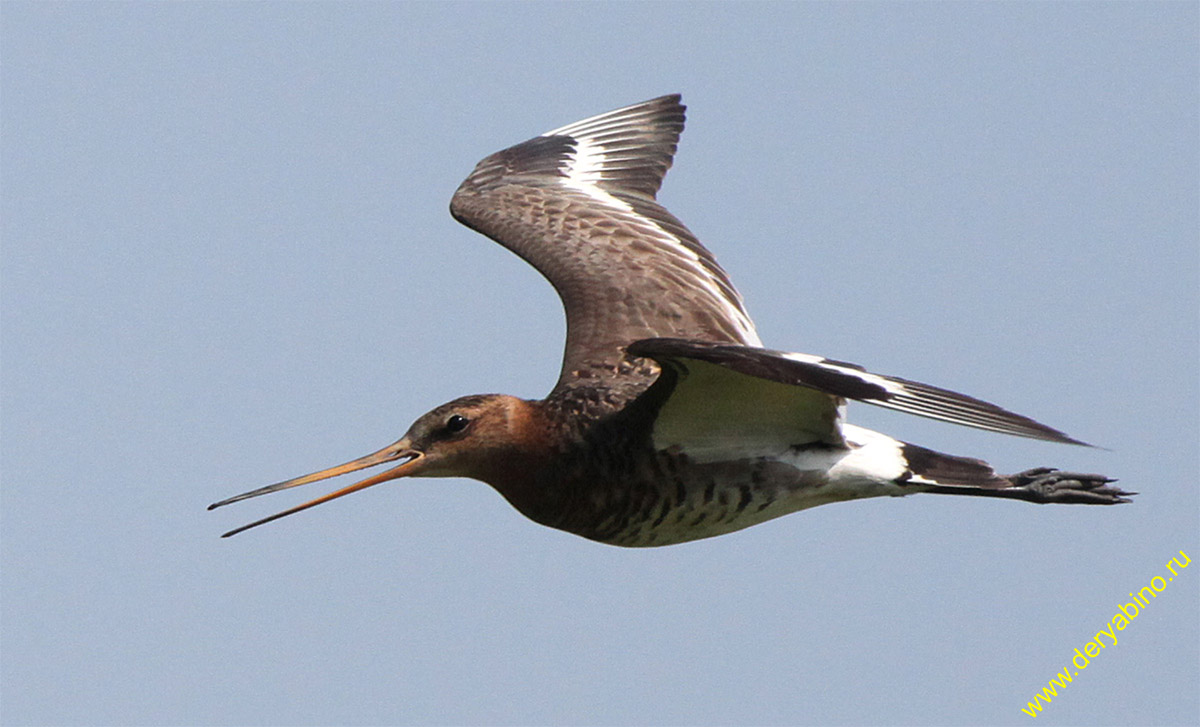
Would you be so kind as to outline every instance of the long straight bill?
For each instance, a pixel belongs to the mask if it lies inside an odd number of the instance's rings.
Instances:
[[[256,489],[212,504],[207,508],[210,510],[243,500],[322,480],[385,463],[408,458],[398,466],[359,482],[284,511],[227,532],[221,537],[228,537],[246,530],[383,482],[412,474],[423,457],[421,453],[410,448],[407,442],[403,440],[379,451],[353,461],[313,473]]]

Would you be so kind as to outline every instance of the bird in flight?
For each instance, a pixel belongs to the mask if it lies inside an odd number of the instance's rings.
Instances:
[[[1051,427],[976,398],[823,357],[764,348],[729,276],[687,228],[655,199],[673,159],[686,114],[678,95],[668,95],[579,121],[490,155],[481,161],[454,194],[449,208],[456,220],[501,244],[535,267],[554,286],[565,308],[567,331],[561,374],[546,399],[527,400],[500,394],[471,395],[443,404],[417,419],[398,441],[362,458],[216,502],[208,509],[387,463],[399,464],[361,481],[226,533],[225,537],[380,483],[403,477],[466,477],[484,481],[532,521],[601,542],[621,546],[661,546],[721,535],[810,507],[858,498],[926,493],[1004,498],[1038,503],[1115,504],[1131,501],[1108,477],[1042,467],[1002,476],[981,460],[937,452],[844,422],[846,402],[852,400],[994,432],[1070,444],[1085,444]]]

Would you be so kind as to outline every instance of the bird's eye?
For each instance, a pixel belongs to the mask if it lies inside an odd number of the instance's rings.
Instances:
[[[454,414],[448,418],[445,425],[445,429],[447,432],[452,434],[462,432],[470,422],[470,420],[462,415]]]

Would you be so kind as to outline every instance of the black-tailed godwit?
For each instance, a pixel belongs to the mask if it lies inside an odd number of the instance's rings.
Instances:
[[[402,477],[470,477],[490,484],[520,512],[539,523],[601,542],[625,546],[660,546],[724,534],[809,507],[858,498],[933,493],[1009,498],[1038,503],[1116,504],[1130,501],[1107,477],[1041,468],[1001,476],[982,460],[943,454],[843,422],[846,400],[854,400],[995,432],[1071,444],[1083,443],[1036,421],[968,396],[816,356],[764,349],[738,292],[712,255],[679,220],[656,202],[656,193],[672,161],[685,118],[679,95],[669,95],[569,124],[481,160],[450,201],[453,217],[524,258],[548,279],[562,299],[568,323],[561,376],[545,400],[533,401],[497,394],[468,396],[446,403],[417,419],[400,440],[366,457],[219,501],[215,507],[390,462],[401,464],[355,484],[228,532],[227,536],[373,485]]]

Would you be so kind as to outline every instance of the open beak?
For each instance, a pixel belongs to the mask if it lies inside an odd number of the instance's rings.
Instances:
[[[412,448],[410,441],[405,438],[379,451],[349,462],[310,474],[263,487],[212,504],[207,508],[210,510],[242,500],[334,477],[351,472],[401,459],[406,460],[397,466],[361,481],[273,515],[224,533],[221,537],[227,537],[374,485],[413,474],[419,470],[425,455],[421,452]]]

